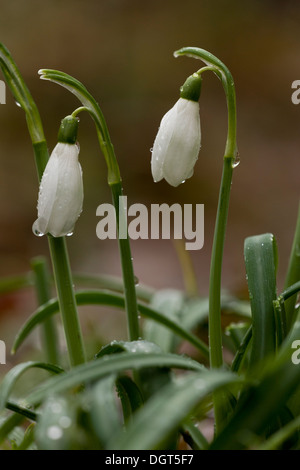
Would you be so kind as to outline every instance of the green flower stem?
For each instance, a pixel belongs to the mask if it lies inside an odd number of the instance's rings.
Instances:
[[[228,114],[228,128],[226,144],[223,163],[223,169],[215,227],[211,259],[209,297],[209,340],[210,362],[211,368],[220,368],[223,366],[222,343],[221,316],[221,281],[223,254],[231,188],[233,169],[237,164],[236,123],[236,105],[235,88],[233,78],[227,67],[216,57],[210,53],[202,49],[191,47],[187,47],[179,50],[174,53],[175,57],[185,55],[202,60],[209,67],[205,70],[213,70],[221,81],[226,95]],[[214,404],[216,434],[218,434],[222,427],[226,418],[228,407],[227,401],[223,394],[215,393],[213,398]]]
[[[31,260],[31,264],[34,274],[35,280],[35,284],[39,305],[42,305],[51,299],[51,287],[50,276],[46,260],[44,257],[36,257]],[[59,364],[59,355],[57,346],[58,344],[58,337],[56,327],[53,318],[49,318],[43,322],[42,343],[44,345],[45,349],[46,360],[53,364]]]
[[[297,220],[295,233],[291,251],[287,273],[285,281],[284,288],[287,289],[292,285],[296,283],[300,280],[300,206],[299,204],[298,212],[298,216]],[[287,320],[287,325],[288,331],[292,326],[295,319],[295,306],[297,298],[297,294],[292,295],[294,296],[289,297],[285,304],[285,308]]]
[[[229,204],[231,184],[233,170],[231,160],[227,158],[224,161],[217,213],[211,258],[210,280],[209,287],[209,313],[210,363],[212,368],[218,368],[223,365],[222,344],[221,315],[221,285],[222,263],[226,228]]]
[[[129,339],[132,341],[139,339],[139,325],[137,311],[137,302],[135,286],[135,278],[133,268],[128,232],[126,238],[118,238],[122,269],[124,287],[125,307],[127,314],[128,331]],[[122,214],[121,216],[125,217],[124,209],[120,206],[119,202],[122,195],[122,189],[121,182],[110,184],[111,192],[112,190],[113,203],[117,214]],[[118,234],[119,232],[120,219],[117,215],[117,222]]]
[[[107,180],[112,192],[112,198],[116,213],[117,227],[119,228],[120,224],[119,215],[119,197],[123,194],[122,189],[121,178],[118,164],[105,119],[100,107],[93,97],[84,86],[81,82],[61,71],[46,69],[39,70],[42,79],[49,80],[66,88],[77,97],[83,106],[73,112],[73,117],[82,111],[88,111],[95,123],[99,144],[107,165],[108,173]],[[134,271],[133,270],[131,252],[128,236],[123,239],[119,236],[119,246],[122,269],[123,274],[124,290],[129,338],[131,340],[137,340],[139,337],[138,313],[137,306]]]
[[[77,313],[77,309],[70,266],[65,237],[54,238],[50,234],[48,237],[51,257],[53,265],[55,283],[56,283],[58,299],[67,343],[71,366],[75,366],[85,362],[85,354],[80,324]]]
[[[84,351],[73,287],[71,272],[69,267],[69,263],[66,243],[64,239],[55,239],[48,235],[48,238],[59,301],[64,327],[70,330],[65,331],[71,364],[75,365],[85,361]],[[33,146],[39,182],[40,181],[49,157],[41,119],[36,105],[19,71],[8,50],[0,43],[0,67],[8,85],[16,101],[25,112],[29,132]]]

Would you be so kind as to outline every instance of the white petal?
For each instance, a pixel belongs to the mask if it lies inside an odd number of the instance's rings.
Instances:
[[[192,175],[194,166],[198,157],[201,143],[201,135],[199,109],[199,103],[181,98],[177,101],[176,116],[173,116],[172,131],[172,135],[164,154],[162,173],[167,182],[173,186],[177,186]]]
[[[151,164],[152,174],[154,181],[156,182],[160,181],[163,177],[163,167],[165,152],[165,150],[168,146],[172,137],[173,131],[173,124],[176,117],[177,112],[176,110],[178,101],[164,116],[161,121],[159,129],[153,145]]]
[[[52,152],[41,181],[38,204],[38,218],[34,225],[34,229],[42,234],[49,233],[56,237],[64,236],[73,231],[75,223],[82,210],[83,196],[82,170],[78,158],[79,151],[76,145],[62,143],[58,143]]]

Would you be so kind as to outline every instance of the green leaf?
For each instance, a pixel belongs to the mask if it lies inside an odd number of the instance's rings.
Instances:
[[[117,374],[125,370],[146,368],[147,367],[166,367],[199,371],[203,371],[204,367],[197,362],[189,358],[173,354],[146,353],[118,353],[120,354],[107,355],[95,361],[93,361],[75,367],[71,370],[58,376],[50,378],[38,387],[30,394],[25,398],[29,404],[36,405],[50,395],[57,394],[76,386],[80,384],[97,380],[111,374]]]
[[[282,444],[294,434],[297,433],[299,434],[300,424],[300,415],[298,417],[291,421],[279,430],[268,439],[262,444],[258,448],[258,450],[275,450],[279,448]]]
[[[91,418],[92,425],[103,446],[116,434],[121,431],[121,425],[119,411],[117,407],[117,402],[114,393],[116,377],[115,375],[111,375],[97,382],[92,388],[89,395],[89,414]]]
[[[180,320],[183,313],[184,303],[184,297],[183,293],[177,290],[170,289],[166,289],[157,292],[152,298],[150,305],[153,309],[161,312],[165,316],[176,322]],[[161,349],[166,352],[174,352],[178,343],[178,336],[170,329],[151,320],[145,320],[143,330],[145,339],[160,346]]]
[[[27,408],[23,406],[19,403],[10,400],[6,402],[6,408],[31,420],[32,421],[37,421],[39,415],[38,413],[31,410],[27,407]]]
[[[188,419],[190,420],[185,421],[183,425],[183,435],[184,439],[190,446],[193,450],[203,450],[207,448],[208,447],[208,443],[206,439],[198,428],[196,423],[194,423],[192,419]]]
[[[25,417],[20,414],[15,413],[11,415],[0,420],[0,443],[1,443],[7,438],[8,438],[13,429],[21,424]]]
[[[252,337],[252,324],[248,329],[243,338],[236,352],[232,362],[231,369],[234,372],[238,372],[247,356],[246,356]]]
[[[0,294],[12,292],[20,289],[34,285],[34,281],[33,276],[31,272],[25,274],[16,276],[4,277],[0,279]]]
[[[116,276],[106,275],[92,275],[81,273],[73,273],[73,279],[75,283],[83,286],[94,287],[101,289],[106,289],[122,293],[124,292],[124,284],[122,278]],[[141,284],[136,285],[136,290],[137,298],[145,302],[150,302],[153,295],[155,291],[151,288]],[[1,282],[0,284],[0,290],[1,288]]]
[[[152,367],[140,370],[138,383],[144,399],[147,400],[152,395],[161,389],[162,386],[169,382],[171,377],[169,368],[163,367],[157,367],[153,368]],[[136,341],[127,342],[119,341],[114,341],[108,345],[102,348],[100,352],[95,357],[102,357],[107,354],[117,353],[125,351],[135,354],[138,353],[150,354],[148,353],[162,353],[161,349],[157,344],[144,340],[140,340]]]
[[[166,317],[160,312],[157,311],[142,303],[138,303],[138,308],[142,316],[150,318],[168,327],[175,333],[192,344],[201,351],[204,356],[208,358],[208,348],[206,344],[200,340],[194,335],[185,330],[179,323]],[[36,326],[47,318],[59,311],[59,306],[57,300],[51,300],[36,310],[34,314],[26,321],[17,335],[13,344],[12,353],[15,353],[18,348],[24,340],[33,329]],[[124,298],[122,295],[104,291],[94,290],[87,291],[82,291],[75,293],[76,297],[77,305],[103,305],[125,309],[125,304]]]
[[[252,315],[252,349],[250,361],[251,366],[262,360],[269,354],[274,354],[276,347],[276,335],[273,302],[276,298],[276,267],[277,263],[276,246],[275,240],[272,234],[261,235],[250,237],[245,240],[244,253]]]
[[[298,213],[296,225],[295,232],[290,255],[289,259],[289,263],[284,286],[286,290],[292,285],[300,280],[300,203],[298,209]],[[286,303],[287,325],[289,330],[290,329],[295,319],[295,313],[296,315],[295,306],[297,300],[297,296],[295,293],[293,296],[289,297]]]
[[[35,429],[35,425],[36,424],[32,423],[27,428],[24,434],[22,442],[19,445],[16,450],[37,450],[37,447],[35,443],[34,442],[35,435],[34,434]]]
[[[118,377],[116,381],[116,386],[118,395],[121,401],[123,412],[124,419],[124,423],[127,424],[133,417],[134,412],[142,406],[144,402],[143,398],[139,389],[135,383],[130,377],[124,375]]]
[[[155,344],[151,342],[145,340],[131,341],[118,341],[114,340],[109,344],[102,347],[100,351],[96,354],[95,358],[100,358],[108,354],[111,354],[125,352],[136,354],[134,353],[142,353],[146,354],[151,353],[161,353],[161,348]]]
[[[161,448],[180,426],[180,425],[193,410],[208,394],[221,387],[237,382],[237,377],[230,372],[218,371],[206,371],[200,374],[189,374],[177,379],[172,383],[164,387],[159,394],[153,396],[135,416],[134,420],[125,433],[123,432],[110,443],[109,449],[128,450],[152,450]]]
[[[43,369],[56,374],[62,373],[63,369],[59,367],[54,365],[41,362],[36,362],[31,361],[19,364],[11,369],[5,376],[0,386],[0,410],[2,410],[5,406],[8,398],[16,382],[21,375],[29,369],[34,368],[38,368]]]
[[[278,354],[275,358],[271,357],[261,363],[249,377],[252,382],[252,386],[243,395],[239,401],[235,414],[229,423],[216,439],[210,447],[212,450],[221,449],[237,450],[241,449],[252,448],[257,442],[258,436],[263,436],[276,417],[279,416],[283,408],[296,390],[299,389],[300,375],[300,367],[292,362],[291,358],[293,350],[291,346],[295,338],[299,338],[300,330],[300,322],[298,322],[282,345]]]

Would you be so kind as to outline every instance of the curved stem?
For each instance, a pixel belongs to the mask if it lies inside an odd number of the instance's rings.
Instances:
[[[203,71],[208,70],[218,71],[217,75],[221,80],[226,95],[228,114],[228,130],[223,162],[223,169],[214,234],[211,259],[209,290],[209,339],[210,365],[213,369],[223,367],[222,342],[221,317],[221,280],[223,256],[225,237],[227,222],[233,170],[235,166],[237,152],[236,137],[236,103],[235,90],[233,78],[228,68],[214,55],[203,49],[191,47],[186,47],[179,50],[174,53],[175,57],[185,55],[202,60],[208,67],[203,69]],[[216,433],[218,433],[223,425],[226,417],[227,409],[227,401],[225,397],[216,392],[213,398],[214,402],[215,424]]]
[[[223,171],[219,195],[219,199],[217,212],[211,258],[211,263],[209,289],[209,326],[210,348],[210,359],[211,367],[219,368],[223,365],[222,346],[221,317],[221,286],[222,264],[223,255],[228,213],[230,194],[232,176],[233,170],[230,159],[224,159]]]
[[[105,158],[108,170],[108,183],[112,193],[112,197],[116,213],[117,226],[119,229],[120,221],[120,217],[123,213],[123,210],[119,211],[119,199],[123,193],[120,173],[118,164],[105,119],[100,107],[93,97],[84,86],[81,82],[63,72],[49,69],[43,69],[39,71],[42,79],[48,80],[58,84],[64,87],[73,93],[81,102],[84,108],[89,112],[95,123],[100,147]],[[133,269],[130,245],[128,236],[125,238],[119,237],[119,246],[123,277],[129,337],[130,341],[139,339],[139,329],[137,303],[135,285],[135,278]],[[78,108],[74,113],[84,110],[83,108]]]
[[[85,362],[84,348],[80,326],[78,319],[77,307],[74,294],[71,272],[69,266],[68,256],[65,238],[59,238],[55,239],[48,235],[49,246],[51,254],[53,269],[56,274],[55,277],[57,291],[64,325],[69,331],[65,331],[67,342],[71,337],[71,344],[68,343],[68,348],[71,364],[73,365]],[[38,177],[40,182],[49,157],[47,145],[44,135],[41,119],[36,105],[31,95],[17,66],[13,60],[9,52],[4,45],[0,43],[0,67],[11,91],[14,97],[26,114],[27,125],[33,146]],[[66,320],[63,315],[67,315]],[[73,337],[77,339],[74,342]],[[76,346],[72,343],[76,342]]]
[[[228,114],[228,131],[224,158],[236,159],[236,102],[234,81],[230,71],[222,61],[212,54],[204,49],[193,47],[185,47],[173,53],[175,57],[186,55],[201,60],[208,65],[210,71],[212,66],[218,70],[219,70],[220,76],[225,93],[227,102]]]

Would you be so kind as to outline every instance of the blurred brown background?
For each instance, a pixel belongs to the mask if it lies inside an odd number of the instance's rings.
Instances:
[[[60,120],[79,106],[79,102],[61,87],[39,80],[37,72],[40,68],[55,68],[66,72],[81,80],[99,102],[106,118],[119,162],[128,203],[140,202],[149,206],[155,202],[203,203],[205,207],[205,241],[203,250],[190,253],[197,276],[200,295],[207,295],[210,254],[227,127],[225,98],[220,83],[212,74],[205,73],[201,99],[202,148],[193,178],[177,189],[164,182],[154,184],[150,173],[150,150],[162,116],[178,100],[178,91],[187,76],[200,68],[201,62],[188,58],[173,59],[173,51],[184,46],[197,46],[209,50],[227,64],[233,75],[236,85],[238,117],[238,144],[241,161],[234,174],[224,260],[223,286],[235,292],[245,294],[246,286],[243,258],[244,237],[266,232],[273,232],[278,240],[279,258],[278,287],[282,288],[296,219],[299,196],[300,107],[291,103],[291,83],[300,77],[300,7],[298,1],[214,0],[153,0],[146,2],[135,0],[22,0],[0,1],[0,39],[12,53],[39,108],[50,151],[54,147]],[[28,271],[30,257],[48,253],[46,238],[36,238],[30,229],[35,219],[38,187],[31,145],[27,130],[23,111],[17,107],[7,89],[7,103],[0,106],[0,213],[1,222],[0,243],[0,276]],[[79,133],[85,190],[84,210],[68,243],[73,269],[81,272],[121,274],[116,241],[99,241],[96,236],[96,209],[99,204],[110,201],[110,194],[106,184],[106,166],[99,150],[93,123],[87,115],[82,115]],[[132,241],[135,272],[141,283],[159,288],[184,286],[179,262],[172,241]],[[22,294],[16,307],[21,308],[26,300]],[[9,312],[6,299],[2,310]]]

